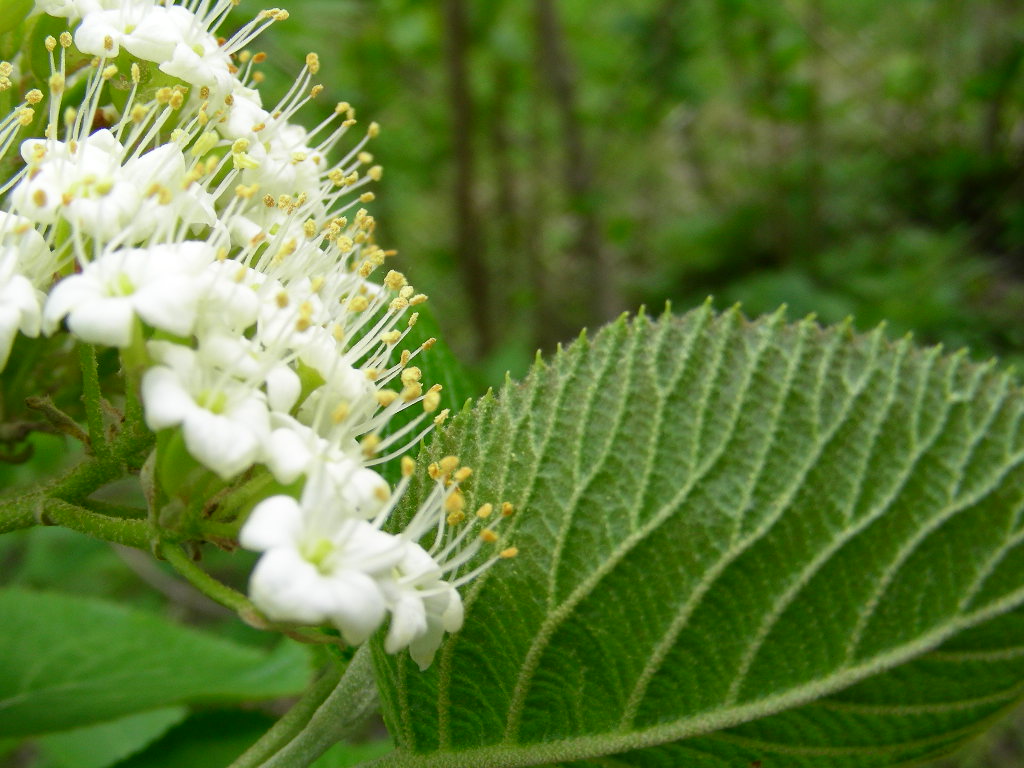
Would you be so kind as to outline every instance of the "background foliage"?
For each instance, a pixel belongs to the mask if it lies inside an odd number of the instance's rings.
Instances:
[[[896,4],[879,0],[609,0],[289,0],[292,19],[262,39],[271,93],[290,81],[306,49],[320,52],[327,99],[346,99],[385,127],[374,151],[387,170],[374,206],[385,245],[399,248],[402,267],[431,298],[441,333],[470,364],[462,395],[482,393],[508,370],[521,376],[534,353],[642,304],[688,308],[713,293],[720,307],[739,300],[752,315],[789,303],[792,317],[814,311],[826,323],[851,315],[862,330],[886,319],[893,335],[912,329],[920,340],[1021,360],[1024,329],[1024,8],[1011,0],[908,0]],[[39,530],[0,539],[0,584],[107,597],[204,628],[244,645],[266,646],[275,639],[250,631],[182,588],[157,565],[64,531]],[[275,711],[273,702],[252,706],[208,702],[174,702],[157,718],[124,726],[133,753],[171,727],[181,755],[154,744],[124,765],[200,764],[187,754],[213,759],[210,736],[233,728],[240,736],[235,753],[264,729]],[[1009,727],[951,766],[1016,766],[1024,759],[1019,728]],[[75,745],[53,740],[27,746],[8,742],[7,765],[57,767]],[[1,488],[63,461],[61,440],[42,435],[33,465],[0,469]],[[251,562],[212,555],[206,563],[217,575],[241,585]],[[8,413],[26,394],[6,382],[4,396]],[[239,13],[249,16],[256,8],[244,0]]]

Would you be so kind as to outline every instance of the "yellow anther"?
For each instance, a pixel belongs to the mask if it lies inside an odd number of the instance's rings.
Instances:
[[[25,96],[25,100],[30,104],[38,104],[43,98],[43,93],[38,89],[31,89]]]
[[[190,150],[191,154],[196,157],[200,157],[206,154],[215,147],[218,142],[218,137],[215,131],[209,131],[200,135],[195,142]]]
[[[240,184],[235,187],[235,193],[239,198],[246,199],[250,199],[258,193],[259,186],[256,182],[250,185],[244,185]]]
[[[375,194],[372,192],[366,192],[361,195],[359,199],[361,203],[369,203],[375,200]]]
[[[503,502],[501,509],[501,513],[503,517],[509,517],[513,515],[515,510],[513,505],[509,502]]]
[[[385,408],[392,404],[399,397],[398,393],[391,390],[383,390],[378,392],[376,398],[379,405]]]
[[[137,124],[144,121],[149,111],[148,108],[141,105],[135,105],[132,109],[130,115],[131,121]]]
[[[380,335],[380,339],[384,344],[391,345],[398,343],[401,338],[401,333],[398,331],[391,331]]]
[[[278,307],[283,309],[288,306],[289,302],[289,297],[287,293],[282,291],[276,295],[275,300]]]
[[[253,56],[252,60],[254,64],[262,64],[267,60],[268,56],[265,52],[258,52]]]
[[[466,518],[465,513],[461,510],[457,510],[448,514],[445,521],[451,526],[456,526],[463,522]]]
[[[433,391],[428,391],[422,402],[423,406],[424,412],[429,413],[436,411],[440,404],[441,398],[440,393]]]
[[[69,32],[65,31],[60,34],[58,38],[61,46],[66,49],[71,47],[73,40],[72,36]]]
[[[469,467],[462,467],[454,473],[453,477],[455,481],[460,483],[464,481],[469,478],[472,474],[473,470]]]
[[[400,362],[403,367],[408,364],[411,358],[411,352],[407,349],[402,351],[400,358]]]
[[[349,402],[342,401],[331,411],[331,418],[333,423],[338,424],[345,420],[349,415],[351,411]]]
[[[437,342],[436,338],[431,337],[423,342],[420,347],[421,350],[426,351],[430,350]]]
[[[448,495],[444,502],[444,507],[447,512],[460,512],[464,509],[465,499],[461,491],[457,490]]]
[[[101,75],[104,80],[109,80],[115,76],[118,72],[117,65],[111,64],[103,69]]]
[[[407,280],[403,274],[394,270],[390,270],[386,275],[383,284],[389,289],[397,291],[407,285]]]
[[[47,196],[44,190],[38,189],[32,194],[32,201],[36,206],[41,208],[46,206],[47,202]]]
[[[378,165],[370,168],[367,172],[367,176],[374,181],[380,181],[383,174],[383,170],[382,166]]]
[[[493,509],[493,505],[490,503],[485,503],[476,511],[476,516],[481,519],[486,519],[492,515]]]
[[[406,456],[402,456],[400,464],[403,477],[410,477],[415,469],[415,461],[407,455]]]
[[[130,69],[130,73],[133,84],[139,84],[141,80],[141,70],[137,63],[132,62]]]
[[[409,299],[410,306],[414,306],[426,302],[428,299],[427,295],[423,294],[416,294]]]
[[[410,367],[401,372],[401,380],[404,385],[409,385],[421,381],[422,377],[422,372],[420,368],[416,367]]]
[[[44,44],[48,52],[53,52],[57,46],[57,42],[56,38],[49,34],[44,40]]]
[[[320,62],[318,56],[315,52],[310,52],[306,54],[305,61],[306,66],[311,74],[318,74],[320,67]]]
[[[373,161],[373,156],[370,152],[362,151],[358,153],[357,158],[360,164],[368,164]]]
[[[276,206],[276,202],[273,196],[269,194],[266,194],[263,199],[264,204],[269,208],[273,208]]]
[[[437,417],[434,418],[433,422],[435,426],[439,426],[443,424],[447,419],[450,413],[449,409],[443,409]]]
[[[460,461],[458,457],[453,455],[442,458],[438,463],[439,467],[443,475],[450,475],[459,465]]]
[[[361,443],[362,452],[366,457],[370,457],[375,454],[380,443],[380,436],[370,434],[364,437]]]
[[[316,84],[310,89],[309,96],[314,99],[318,97],[324,90],[324,86],[321,84]]]
[[[376,381],[380,376],[382,372],[378,369],[374,368],[365,368],[364,371],[364,375],[368,381]]]
[[[404,402],[411,402],[417,399],[423,395],[423,386],[418,382],[405,386],[402,391],[401,396]]]
[[[479,538],[486,543],[493,543],[497,542],[499,537],[493,530],[489,529],[485,529],[480,532]]]
[[[311,219],[303,223],[303,232],[307,238],[312,239],[317,233],[318,229],[315,221]]]
[[[366,310],[369,306],[369,301],[363,296],[355,296],[350,299],[348,303],[348,310],[354,312],[361,312]]]
[[[376,122],[371,122],[368,128],[367,134],[370,139],[375,138],[379,135],[380,131],[380,125]]]
[[[514,547],[509,547],[499,552],[499,557],[506,559],[510,559],[516,557],[518,554],[518,548]]]
[[[108,51],[112,51],[114,47],[114,41],[111,35],[106,35],[103,40],[103,48]]]

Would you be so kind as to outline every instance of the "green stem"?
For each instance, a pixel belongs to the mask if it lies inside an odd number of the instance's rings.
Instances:
[[[45,505],[49,499],[57,499],[73,503],[80,502],[99,488],[123,476],[123,469],[119,462],[97,457],[91,457],[85,459],[61,477],[47,485],[23,492],[16,497],[0,500],[0,534],[33,526],[40,522],[41,505]]]
[[[159,554],[173,567],[176,572],[209,598],[235,612],[249,625],[259,629],[279,631],[294,639],[308,644],[337,645],[342,642],[339,637],[314,628],[298,628],[275,624],[267,620],[259,610],[246,596],[215,579],[198,566],[178,545],[170,542],[162,542],[159,548]]]
[[[137,370],[124,364],[125,405],[124,413],[125,421],[124,428],[136,431],[148,431],[144,421],[144,413],[139,394],[140,388],[139,376]]]
[[[290,723],[287,734],[283,730],[270,739],[273,729],[228,768],[299,768],[309,765],[334,744],[353,734],[378,710],[378,697],[373,674],[372,656],[368,644],[364,644],[355,654],[337,685],[330,691],[305,722],[297,716],[296,722]]]
[[[150,548],[155,533],[147,521],[118,519],[95,513],[60,499],[49,498],[42,503],[41,513],[48,521],[85,534],[101,540],[145,550]]]
[[[97,360],[95,347],[89,344],[78,344],[80,364],[82,375],[82,398],[85,408],[91,446],[94,453],[98,456],[106,456],[109,452],[109,446],[104,433],[103,418],[102,395],[99,381]]]
[[[160,546],[159,553],[177,572],[205,595],[218,603],[240,614],[254,612],[255,608],[245,596],[215,579],[198,566],[179,545],[164,541]]]
[[[300,699],[254,744],[228,768],[248,768],[258,766],[271,757],[293,739],[305,728],[314,714],[340,682],[342,674],[340,669],[333,662],[322,676],[306,690]]]

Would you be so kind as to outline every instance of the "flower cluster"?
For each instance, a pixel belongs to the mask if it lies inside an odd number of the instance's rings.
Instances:
[[[462,626],[462,605],[456,588],[513,547],[460,576],[483,543],[496,541],[487,505],[467,521],[459,486],[469,471],[450,458],[430,468],[438,487],[398,535],[382,529],[412,473],[409,459],[403,465],[405,479],[394,490],[372,467],[398,457],[443,419],[439,386],[427,387],[412,361],[434,341],[404,350],[401,344],[418,318],[413,308],[425,300],[397,270],[372,281],[390,254],[374,243],[375,220],[362,206],[374,198],[365,188],[383,173],[365,146],[380,130],[374,122],[333,162],[330,154],[357,124],[353,107],[342,102],[312,131],[291,120],[321,90],[317,55],[311,53],[293,86],[276,105],[265,107],[259,89],[261,55],[246,47],[267,27],[288,17],[281,9],[264,10],[227,39],[216,36],[234,0],[36,0],[36,12],[67,20],[67,30],[41,41],[50,62],[45,88],[31,89],[0,125],[0,158],[20,150],[21,165],[0,190],[0,370],[7,362],[14,338],[67,331],[84,343],[120,348],[125,366],[138,368],[146,422],[153,431],[178,430],[191,457],[225,481],[261,466],[281,485],[299,488],[298,496],[276,495],[257,504],[240,532],[241,545],[263,553],[250,582],[251,599],[271,620],[304,624],[333,623],[350,643],[362,642],[391,615],[386,647],[391,653],[408,646],[419,664],[428,665],[444,634]],[[0,63],[0,91],[11,91],[22,75],[18,61]],[[418,413],[399,429],[384,431],[393,416],[409,408]]]

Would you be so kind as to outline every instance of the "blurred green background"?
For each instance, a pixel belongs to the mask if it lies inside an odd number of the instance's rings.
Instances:
[[[720,307],[739,301],[754,315],[788,303],[793,317],[815,312],[826,323],[852,316],[861,329],[886,320],[895,336],[912,330],[919,340],[1019,359],[1024,341],[1024,7],[1014,0],[605,0],[294,0],[292,19],[262,38],[271,93],[285,87],[307,49],[322,55],[323,109],[344,98],[385,128],[373,149],[386,171],[375,206],[383,245],[398,249],[402,268],[430,296],[445,337],[489,385],[524,371],[533,354],[643,304],[658,313],[668,299],[682,311],[712,295]]]
[[[738,301],[753,315],[788,303],[793,318],[813,312],[825,323],[851,316],[862,330],[886,320],[893,336],[912,331],[919,340],[1024,363],[1024,4],[1011,0],[287,0],[292,18],[261,37],[268,104],[285,92],[309,49],[320,53],[325,94],[301,116],[309,126],[342,99],[356,105],[361,122],[379,121],[384,131],[370,148],[386,169],[374,205],[382,246],[398,249],[397,264],[430,299],[441,334],[468,367],[476,393],[525,372],[534,354],[643,304],[659,313],[667,300],[681,312],[713,295],[720,308]],[[274,640],[241,627],[150,560],[52,528],[0,539],[0,583],[114,597],[253,644]],[[1024,765],[1024,725],[1010,723],[943,768],[1019,768]],[[32,467],[6,469],[0,479],[12,485],[65,460],[60,440],[44,435]],[[252,561],[217,556],[204,563],[219,576],[241,587]],[[4,766],[50,766],[32,746],[0,758]],[[254,709],[243,738],[253,739],[275,713]],[[243,0],[235,16],[249,18],[258,8]]]

